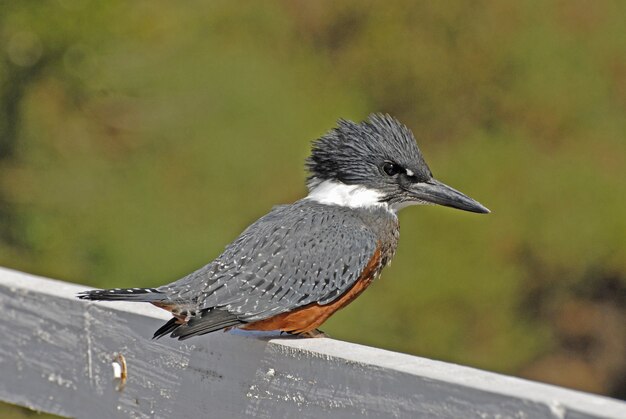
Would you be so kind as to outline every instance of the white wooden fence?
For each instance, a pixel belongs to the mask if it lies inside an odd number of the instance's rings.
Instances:
[[[168,317],[167,313],[146,304],[84,302],[75,298],[76,293],[88,288],[0,268],[0,400],[65,416],[85,418],[229,418],[248,417],[271,418],[350,418],[354,417],[465,418],[626,418],[626,403],[607,398],[460,366],[329,339],[278,338],[274,335],[238,332],[216,333],[182,342],[167,337],[153,342],[151,335]]]

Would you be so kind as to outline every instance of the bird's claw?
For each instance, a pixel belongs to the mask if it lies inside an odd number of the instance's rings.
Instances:
[[[297,336],[307,338],[330,338],[330,336],[322,331],[318,329],[314,329],[309,331],[296,334]]]

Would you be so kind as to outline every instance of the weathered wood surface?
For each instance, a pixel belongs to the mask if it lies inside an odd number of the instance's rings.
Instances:
[[[271,418],[293,417],[304,418],[400,417],[467,418],[626,418],[626,403],[606,398],[450,364],[329,339],[290,339],[240,332],[212,334],[180,343],[172,339],[150,340],[152,333],[168,317],[166,313],[147,305],[123,303],[89,303],[75,299],[75,294],[87,288],[0,268],[0,307],[3,319],[0,323],[0,400],[70,417],[93,418],[131,417],[136,418],[229,418],[248,417]],[[128,377],[124,389],[117,391],[112,363],[117,353],[123,354],[127,363]]]

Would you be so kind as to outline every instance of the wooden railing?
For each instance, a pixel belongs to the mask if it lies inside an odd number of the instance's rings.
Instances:
[[[626,403],[607,398],[451,364],[330,339],[302,339],[241,332],[216,333],[182,342],[167,338],[154,341],[150,336],[168,317],[167,313],[145,304],[84,302],[75,298],[76,293],[88,288],[0,268],[0,400],[64,416],[86,418],[236,418],[243,417],[276,418],[420,417],[448,418],[626,418]]]

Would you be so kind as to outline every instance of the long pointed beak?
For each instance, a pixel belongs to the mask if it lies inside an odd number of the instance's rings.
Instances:
[[[414,184],[409,190],[415,199],[431,203],[450,207],[466,211],[478,213],[490,213],[490,210],[471,198],[445,184],[434,179],[428,181]]]

